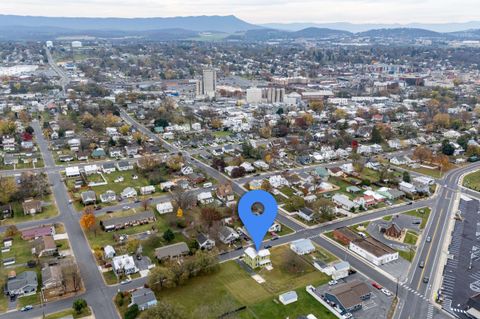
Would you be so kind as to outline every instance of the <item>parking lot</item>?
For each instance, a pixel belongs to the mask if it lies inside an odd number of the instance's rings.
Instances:
[[[316,292],[319,296],[341,284],[352,281],[357,279],[366,283],[369,287],[371,291],[371,298],[362,302],[362,307],[360,310],[353,312],[354,318],[377,319],[382,319],[386,318],[389,309],[395,292],[391,292],[393,296],[387,296],[380,290],[372,286],[372,281],[366,277],[358,273],[351,275],[344,279],[339,280],[337,285],[333,286],[325,285],[316,287]]]
[[[480,238],[480,228],[479,201],[462,195],[459,205],[459,210],[463,220],[457,220],[454,227],[451,244],[449,246],[449,258],[444,269],[441,295],[444,299],[443,305],[446,310],[455,314],[461,317],[465,317],[466,303],[469,297],[476,293],[480,292],[480,266],[478,262],[480,259],[480,244],[477,243]]]

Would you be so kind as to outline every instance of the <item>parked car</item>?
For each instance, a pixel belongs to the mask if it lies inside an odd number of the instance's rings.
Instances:
[[[336,280],[332,280],[328,282],[328,285],[331,286],[335,285],[339,282]]]
[[[375,282],[372,282],[372,286],[376,288],[376,289],[380,289],[379,290],[383,288],[384,287],[379,284]]]

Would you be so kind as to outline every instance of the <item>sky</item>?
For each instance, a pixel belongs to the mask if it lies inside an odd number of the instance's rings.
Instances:
[[[123,0],[0,0],[0,14],[9,14],[48,16],[102,17],[158,17],[204,15],[234,15],[249,22],[258,24],[275,22],[279,23],[302,22],[322,23],[330,22],[373,23],[409,23],[414,22],[429,23],[462,22],[480,20],[480,0]]]

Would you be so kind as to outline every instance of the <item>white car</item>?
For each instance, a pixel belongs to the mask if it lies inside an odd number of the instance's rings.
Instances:
[[[388,290],[386,288],[382,288],[381,291],[387,296],[392,296],[392,293]]]
[[[339,282],[336,280],[332,280],[328,282],[329,286],[332,286],[337,284]]]

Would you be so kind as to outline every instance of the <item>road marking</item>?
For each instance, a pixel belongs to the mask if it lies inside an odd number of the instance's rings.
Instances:
[[[439,212],[439,216],[437,218],[437,223],[433,235],[432,233],[432,242],[434,242],[434,240],[433,239],[437,237],[436,236],[441,219],[440,217],[443,214],[445,207],[442,207]],[[427,267],[424,267],[422,270],[421,275],[418,282],[417,289],[418,291],[420,288],[420,286],[423,281],[424,274]],[[429,245],[428,251],[427,254],[425,261],[425,265],[427,265],[429,260],[432,248],[435,245]]]

